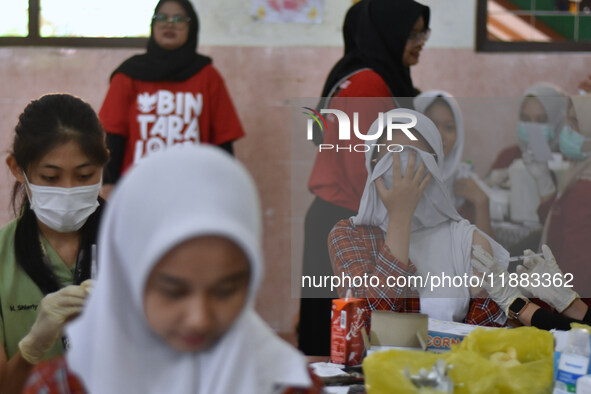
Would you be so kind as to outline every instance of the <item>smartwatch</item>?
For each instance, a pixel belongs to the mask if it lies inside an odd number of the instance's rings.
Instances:
[[[524,298],[516,298],[511,304],[509,307],[508,311],[509,315],[509,318],[513,319],[517,319],[518,317],[523,311],[530,302],[530,301]]]

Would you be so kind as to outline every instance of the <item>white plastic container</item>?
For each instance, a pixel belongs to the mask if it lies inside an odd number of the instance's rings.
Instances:
[[[561,352],[556,379],[554,386],[553,394],[565,394],[577,392],[577,379],[587,374],[589,363],[590,348],[589,333],[583,329],[573,329],[569,331],[569,346]]]
[[[537,209],[540,203],[540,199],[534,178],[530,175],[525,166],[522,159],[517,159],[509,166],[509,173],[511,188],[509,198],[509,210],[511,221],[517,223],[539,223],[539,218],[537,214]]]
[[[576,382],[576,394],[591,394],[591,375],[586,375],[584,376],[579,378]]]

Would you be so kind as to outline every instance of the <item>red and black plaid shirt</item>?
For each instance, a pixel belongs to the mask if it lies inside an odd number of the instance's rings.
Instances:
[[[370,310],[389,310],[397,312],[420,313],[420,300],[418,292],[410,287],[387,286],[388,281],[393,284],[393,278],[416,275],[417,269],[410,260],[408,265],[401,262],[391,253],[385,242],[385,233],[377,226],[355,226],[350,218],[338,222],[330,233],[328,243],[329,251],[332,265],[335,275],[342,277],[376,277],[380,280],[378,286],[356,287],[352,288],[354,297],[367,299]],[[502,319],[503,313],[495,302],[488,298],[475,298],[470,301],[469,310],[463,323],[486,326],[500,326],[496,322]],[[339,297],[345,297],[346,288],[338,288]]]

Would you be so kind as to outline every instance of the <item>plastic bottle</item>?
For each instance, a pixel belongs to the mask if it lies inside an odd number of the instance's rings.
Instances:
[[[577,384],[576,393],[579,394],[591,394],[591,375],[587,375],[582,377],[577,380]]]
[[[576,392],[576,382],[579,377],[586,375],[589,367],[590,344],[588,331],[583,329],[571,329],[569,337],[569,346],[563,350],[560,356],[556,379],[554,386],[553,394],[564,394]]]

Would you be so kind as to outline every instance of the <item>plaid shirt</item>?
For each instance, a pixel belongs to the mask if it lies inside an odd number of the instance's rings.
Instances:
[[[338,222],[329,234],[328,246],[332,265],[335,275],[340,277],[361,278],[378,277],[379,283],[374,282],[371,286],[363,287],[352,286],[353,297],[367,298],[370,310],[389,310],[398,312],[415,313],[420,313],[420,300],[418,292],[409,285],[405,287],[388,286],[388,280],[392,284],[394,279],[416,275],[417,268],[410,260],[408,264],[401,263],[390,251],[385,242],[385,233],[377,226],[355,226],[350,218]],[[495,322],[502,318],[503,313],[495,302],[488,298],[475,298],[470,300],[469,310],[463,323],[486,326],[500,326]],[[339,297],[345,297],[346,287],[338,288]],[[408,282],[397,279],[397,283]]]

